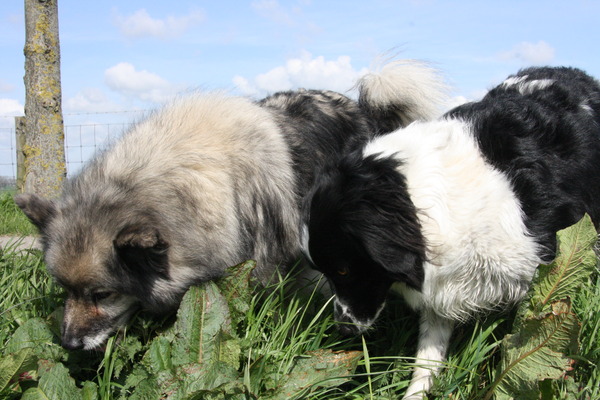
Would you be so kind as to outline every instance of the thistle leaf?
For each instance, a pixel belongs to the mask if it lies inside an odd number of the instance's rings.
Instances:
[[[533,281],[527,300],[522,303],[513,325],[512,333],[504,338],[501,345],[502,357],[495,379],[485,397],[486,400],[495,395],[497,399],[538,399],[552,387],[545,380],[554,380],[562,378],[571,369],[574,361],[571,357],[578,353],[580,324],[572,308],[570,299],[575,296],[594,270],[597,262],[596,256],[593,249],[597,239],[597,234],[588,215],[576,224],[557,233],[557,257],[550,265],[540,265],[538,277]]]
[[[597,260],[594,250],[594,246],[597,240],[597,234],[589,216],[585,215],[583,219],[574,225],[557,233],[557,257],[550,265],[540,265],[539,274],[533,285],[529,298],[530,307],[532,312],[542,312],[547,305],[559,300],[572,296],[587,280],[595,268]]]
[[[496,379],[498,383],[496,395],[496,399],[509,399],[513,398],[526,399],[538,399],[540,393],[539,382],[548,379],[560,379],[568,371],[572,369],[573,360],[567,356],[577,352],[578,343],[579,323],[571,308],[571,304],[569,300],[555,302],[551,305],[552,311],[541,317],[529,319],[523,323],[519,331],[506,336],[501,345],[502,352],[501,373]]]

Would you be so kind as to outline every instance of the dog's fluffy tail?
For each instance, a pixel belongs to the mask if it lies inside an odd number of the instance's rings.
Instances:
[[[438,116],[441,112],[441,107],[448,99],[448,88],[438,71],[422,61],[410,60],[399,60],[387,63],[374,72],[364,75],[357,83],[359,94],[359,104],[372,118],[376,122],[378,133],[386,133],[407,125],[416,120],[427,120]]]

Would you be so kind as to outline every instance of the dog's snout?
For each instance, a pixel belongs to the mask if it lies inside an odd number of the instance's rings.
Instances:
[[[337,326],[338,331],[345,336],[354,336],[360,333],[360,330],[351,316],[348,311],[347,308],[338,301],[336,301],[334,305],[334,316]]]
[[[346,323],[338,321],[337,330],[344,336],[356,336],[359,332],[359,330],[351,323],[346,322]]]
[[[68,350],[79,350],[83,348],[84,347],[83,343],[81,339],[75,336],[67,334],[68,333],[63,333],[61,341],[62,348],[63,347]]]

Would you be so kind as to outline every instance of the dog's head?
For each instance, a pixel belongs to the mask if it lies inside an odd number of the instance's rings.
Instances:
[[[372,325],[385,305],[386,295],[392,283],[399,281],[420,290],[424,276],[423,264],[425,247],[415,209],[408,195],[405,180],[397,170],[398,162],[390,158],[364,157],[360,154],[352,154],[331,170],[319,177],[315,190],[306,206],[307,215],[303,235],[303,247],[306,257],[312,265],[326,275],[336,295],[334,310],[336,319],[343,334],[360,334]]]
[[[153,296],[153,288],[159,280],[168,280],[168,244],[161,234],[159,222],[147,212],[141,211],[135,216],[120,212],[113,206],[110,210],[99,204],[95,207],[74,207],[26,193],[15,197],[15,202],[39,229],[44,249],[48,270],[67,292],[62,329],[62,345],[69,349],[94,349],[100,347],[111,334],[126,323],[141,303],[152,311],[169,311],[171,304]]]

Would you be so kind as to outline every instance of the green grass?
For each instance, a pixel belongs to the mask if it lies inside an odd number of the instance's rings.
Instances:
[[[36,229],[13,201],[14,191],[2,191],[0,194],[0,235],[33,235],[37,233]]]
[[[283,283],[256,293],[250,299],[242,321],[236,328],[242,350],[238,371],[247,391],[244,399],[260,398],[274,391],[289,374],[298,358],[318,349],[329,349],[335,351],[362,351],[363,355],[353,375],[342,384],[327,386],[316,385],[294,395],[289,399],[392,399],[401,397],[410,380],[411,363],[415,350],[418,333],[418,316],[409,311],[402,299],[391,299],[375,330],[367,336],[350,339],[341,337],[334,328],[330,301],[311,291],[290,292]],[[54,342],[59,343],[60,313],[65,294],[55,285],[46,272],[41,252],[34,250],[18,250],[14,247],[0,250],[0,348],[4,349],[17,329],[29,320],[40,317],[48,322],[54,335]],[[148,350],[153,339],[173,325],[173,317],[158,321],[140,312],[124,331],[109,340],[105,352],[64,351],[58,356],[77,385],[89,387],[102,400],[128,398],[130,391],[127,380]],[[511,315],[492,315],[487,320],[459,327],[454,334],[446,368],[437,378],[430,399],[480,399],[491,381],[500,355],[500,341],[511,328]],[[596,273],[573,300],[574,309],[581,322],[580,347],[573,370],[567,379],[551,382],[556,398],[573,398],[566,395],[576,386],[582,399],[600,399],[600,275]]]
[[[35,316],[47,316],[54,312],[62,303],[61,289],[57,287],[49,277],[46,271],[41,252],[36,250],[17,250],[10,245],[0,250],[0,343],[4,344],[11,337],[13,332],[26,321]]]

